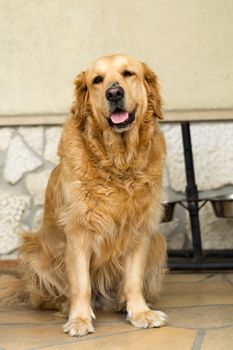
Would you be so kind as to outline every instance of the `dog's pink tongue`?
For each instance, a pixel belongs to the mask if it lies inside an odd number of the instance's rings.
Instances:
[[[114,124],[118,124],[123,122],[127,120],[128,118],[128,112],[125,112],[121,111],[123,112],[119,112],[113,113],[110,117],[111,119]]]

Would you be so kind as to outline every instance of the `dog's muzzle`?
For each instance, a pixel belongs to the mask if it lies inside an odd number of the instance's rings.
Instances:
[[[109,114],[108,122],[109,126],[114,127],[117,131],[121,132],[128,128],[128,127],[135,119],[135,113],[129,113],[125,108],[125,101],[124,94],[125,96],[124,90],[119,84],[118,82],[114,82],[106,91],[106,97],[109,102],[110,116]]]

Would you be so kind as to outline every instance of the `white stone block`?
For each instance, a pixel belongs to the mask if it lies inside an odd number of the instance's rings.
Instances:
[[[46,141],[44,157],[47,160],[53,163],[53,164],[57,164],[59,162],[59,158],[57,154],[58,147],[61,135],[62,128],[60,127],[51,127],[47,129],[46,129],[45,133],[46,137]]]
[[[3,127],[1,128],[0,129],[0,151],[2,151],[6,150],[10,142],[12,134],[13,134],[14,130],[13,128]]]
[[[37,154],[42,155],[43,153],[43,146],[44,142],[43,131],[43,127],[41,126],[37,126],[35,127],[19,127],[18,132],[22,135],[24,140]]]
[[[6,181],[12,184],[16,184],[27,171],[32,171],[36,169],[42,165],[42,161],[27,147],[20,136],[16,136],[11,142],[7,153],[7,157],[5,166],[4,171],[4,177]]]
[[[0,254],[7,254],[11,252],[17,248],[20,244],[20,235],[27,227],[22,224],[23,219],[28,215],[28,211],[30,204],[30,197],[25,195],[18,195],[13,193],[0,191],[0,196],[0,250]]]
[[[201,123],[197,124],[193,123],[191,126],[191,131],[196,179],[199,190],[203,190],[216,189],[228,184],[233,184],[233,123]],[[180,125],[165,125],[161,127],[164,131],[167,145],[167,163],[169,170],[169,174],[170,184],[173,190],[185,192],[186,183],[185,170],[181,130]]]
[[[45,191],[47,186],[48,180],[51,172],[51,168],[50,170],[45,170],[41,172],[37,173],[33,173],[26,176],[25,184],[30,194],[32,195],[34,202],[35,205],[40,205],[44,204]]]
[[[17,249],[12,252],[8,254],[0,254],[0,260],[14,260],[18,258],[18,251]]]

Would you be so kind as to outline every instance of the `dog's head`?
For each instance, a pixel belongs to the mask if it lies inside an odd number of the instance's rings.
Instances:
[[[93,117],[92,122],[96,121],[101,129],[110,128],[115,132],[124,132],[143,122],[145,116],[149,117],[162,118],[161,103],[156,75],[150,70],[146,64],[140,62],[133,58],[126,55],[112,55],[98,58],[88,70],[78,75],[75,81],[76,90],[75,91],[75,101],[72,108],[72,112],[79,125],[83,124],[87,118]]]

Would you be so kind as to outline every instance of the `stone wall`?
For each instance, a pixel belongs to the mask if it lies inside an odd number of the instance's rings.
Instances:
[[[39,227],[43,213],[43,206],[45,190],[50,173],[53,168],[58,161],[57,148],[61,132],[61,127],[55,126],[48,127],[40,126],[34,127],[6,127],[0,128],[0,256],[3,258],[10,255],[16,251],[20,241],[20,233],[24,230],[35,230]]]
[[[61,132],[61,126],[41,126],[29,127],[0,127],[0,258],[15,257],[20,240],[20,233],[24,230],[35,230],[40,226],[43,210],[44,193],[50,172],[58,161],[57,148]],[[233,123],[202,123],[191,125],[197,182],[200,190],[208,190],[210,194],[226,191],[233,191]],[[185,177],[180,125],[163,124],[161,126],[165,134],[168,149],[165,181],[166,193],[182,193],[185,189]],[[216,218],[209,202],[200,212],[201,225],[204,248],[233,248],[233,219],[222,219]],[[190,247],[191,242],[190,237],[189,219],[185,210],[177,204],[173,221],[161,225],[160,230],[165,234],[170,248]]]

